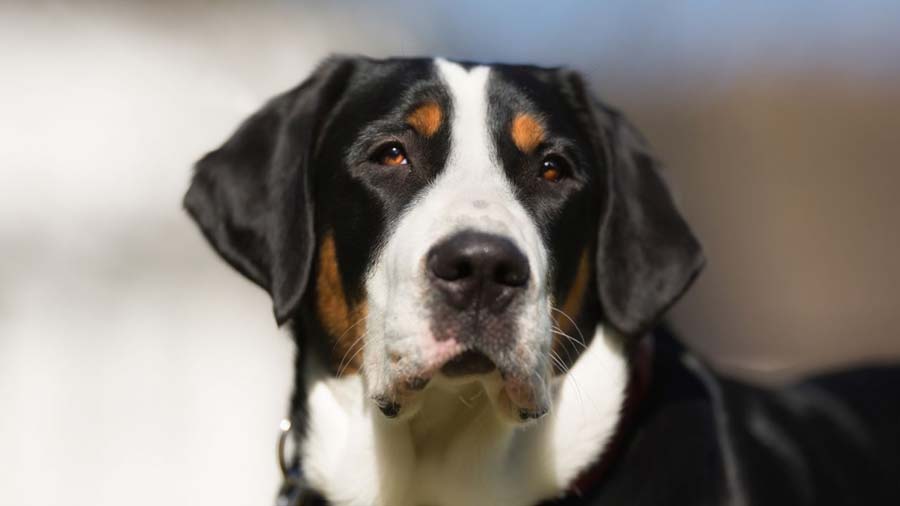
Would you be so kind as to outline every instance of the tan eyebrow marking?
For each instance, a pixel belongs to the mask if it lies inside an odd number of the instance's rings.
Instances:
[[[430,137],[434,135],[440,127],[443,115],[440,106],[435,102],[427,102],[417,108],[407,116],[407,123],[415,129],[420,134],[426,137]]]
[[[535,117],[526,113],[520,113],[516,115],[511,124],[510,132],[514,143],[519,150],[524,153],[531,153],[544,139],[544,129]]]

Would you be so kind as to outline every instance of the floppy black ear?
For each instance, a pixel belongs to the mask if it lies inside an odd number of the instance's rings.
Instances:
[[[196,163],[192,182],[184,198],[184,206],[215,250],[233,267],[269,292],[273,300],[275,317],[279,325],[291,318],[305,291],[314,251],[313,204],[311,192],[311,162],[319,132],[327,115],[342,93],[353,66],[350,60],[332,59],[325,62],[305,81],[297,87],[272,99],[243,123],[221,147],[209,153]]]
[[[609,322],[618,330],[628,335],[640,334],[649,328],[686,290],[701,270],[705,262],[701,246],[676,206],[661,172],[661,167],[636,129],[618,112],[599,105],[595,112],[602,116],[600,130],[605,137],[608,165],[608,207],[599,229],[597,257],[597,280],[600,299]]]

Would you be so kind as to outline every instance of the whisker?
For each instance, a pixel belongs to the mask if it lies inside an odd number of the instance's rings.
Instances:
[[[342,338],[353,328],[367,319],[367,316],[364,316],[346,328],[343,332],[335,341],[332,350],[336,348]]]
[[[576,338],[568,334],[561,329],[557,326],[552,326],[551,331],[556,333],[567,338],[573,342],[579,344],[585,349],[587,348],[587,344],[582,340]]]
[[[575,388],[578,399],[579,404],[584,410],[584,398],[583,393],[575,377],[573,372],[567,367],[561,367],[563,371],[566,376],[566,380],[571,379]],[[557,353],[551,349],[550,358],[556,360],[561,360]]]
[[[586,340],[581,330],[577,324],[572,317],[571,317],[566,313],[562,310],[551,305],[551,310],[556,311],[563,315],[569,322],[571,322],[574,327],[578,333],[583,344],[584,342],[586,347]]]
[[[567,363],[572,364],[574,364],[574,360],[569,346],[564,346],[563,348],[566,354],[568,361]],[[571,340],[567,335],[566,338]]]
[[[344,361],[347,357],[349,353],[353,350],[356,345],[362,341],[364,337],[367,333],[364,333],[354,341],[347,349],[342,357],[341,361],[339,365],[339,371],[343,367]],[[352,361],[352,356],[350,360]],[[337,342],[335,345],[336,346]]]
[[[555,327],[551,329],[551,333],[564,337],[568,340],[576,344],[581,346],[585,351],[587,348],[586,344],[569,335]]]
[[[347,360],[346,364],[344,364],[343,358],[337,374],[338,378],[343,375],[343,374],[353,361],[365,348],[365,343],[362,339],[368,334],[366,333],[361,336],[356,342],[362,342],[355,353]],[[345,354],[349,353],[352,348],[351,346]]]
[[[585,405],[584,398],[582,390],[575,377],[573,372],[566,375],[568,380],[570,378],[575,388],[578,398],[579,404],[583,412]]]
[[[559,325],[552,324],[550,325],[552,329],[561,332],[574,339],[574,336],[571,336],[564,331]],[[584,345],[587,346],[587,342],[584,338],[584,334],[581,334],[580,329],[577,328],[579,327],[574,327],[579,331],[578,338],[579,336],[578,342],[579,342]]]
[[[564,374],[568,373],[569,369],[565,364],[561,358],[555,351],[551,350],[549,357],[553,362]]]

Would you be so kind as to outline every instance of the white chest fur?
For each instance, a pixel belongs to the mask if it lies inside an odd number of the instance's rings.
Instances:
[[[528,506],[564,491],[578,473],[598,458],[615,429],[625,395],[628,374],[627,365],[618,344],[598,326],[593,340],[566,376],[557,379],[553,389],[553,407],[547,416],[528,426],[513,426],[497,418],[485,393],[477,383],[457,390],[428,387],[422,408],[411,420],[386,420],[368,399],[361,376],[310,380],[308,432],[300,448],[304,472],[312,486],[323,493],[332,504],[354,506],[414,506],[487,505]]]

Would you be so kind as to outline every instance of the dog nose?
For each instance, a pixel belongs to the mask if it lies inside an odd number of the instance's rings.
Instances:
[[[529,279],[529,268],[528,259],[510,240],[500,236],[472,231],[463,231],[452,236],[431,248],[427,255],[427,267],[431,274],[432,283],[441,291],[449,304],[458,309],[464,309],[478,305],[497,311],[504,309],[513,298],[526,287]]]

